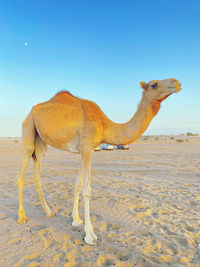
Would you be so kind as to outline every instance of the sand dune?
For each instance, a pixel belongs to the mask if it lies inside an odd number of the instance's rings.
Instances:
[[[28,223],[21,225],[17,224],[18,199],[17,177],[20,159],[20,141],[11,139],[0,138],[0,266],[84,266],[111,266],[126,267],[137,266],[141,267],[158,266],[200,266],[200,167],[199,163],[200,155],[200,137],[163,137],[141,138],[126,151],[118,151],[120,150],[95,152],[93,162],[91,179],[92,183],[91,218],[95,231],[102,240],[98,246],[89,246],[83,241],[84,233],[83,228],[71,226],[72,220],[71,216],[74,194],[74,183],[79,164],[79,156],[70,153],[49,148],[45,158],[41,175],[43,187],[47,201],[52,209],[57,214],[53,219],[46,218],[32,180],[32,171],[33,163],[30,161],[27,173],[24,191],[24,204],[27,215],[30,219]],[[83,198],[80,198],[80,216],[84,219]]]

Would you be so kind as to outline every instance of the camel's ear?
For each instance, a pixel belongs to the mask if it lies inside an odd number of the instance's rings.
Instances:
[[[147,89],[148,85],[143,81],[141,82],[140,83],[140,87],[145,90]]]

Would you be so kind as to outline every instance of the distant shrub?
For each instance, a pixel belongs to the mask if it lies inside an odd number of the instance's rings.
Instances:
[[[15,143],[19,143],[19,140],[15,139],[12,141]]]
[[[173,139],[174,141],[174,137],[170,137],[172,141]]]
[[[146,142],[149,138],[150,137],[144,137],[144,139]]]
[[[185,135],[190,136],[199,136],[199,134],[198,133],[194,134],[190,132],[186,132],[188,133]]]
[[[177,139],[179,140],[177,140],[175,141],[181,143],[185,141],[181,139]]]
[[[159,141],[159,138],[157,137],[154,139],[157,141]]]

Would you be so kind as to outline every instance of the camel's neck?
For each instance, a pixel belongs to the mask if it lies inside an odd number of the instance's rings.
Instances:
[[[112,121],[108,119],[104,121],[103,126],[104,124],[104,143],[113,144],[113,145],[128,144],[132,142],[141,136],[148,127],[150,123],[153,118],[158,112],[160,108],[160,103],[158,102],[152,102],[148,100],[145,94],[146,93],[143,93],[142,100],[139,106],[137,111],[131,120],[126,123],[122,124],[115,123]]]

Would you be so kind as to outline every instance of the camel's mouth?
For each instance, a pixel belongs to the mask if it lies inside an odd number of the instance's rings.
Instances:
[[[170,91],[170,95],[174,93],[177,93],[181,90],[183,89],[180,87],[176,88],[178,87],[168,87],[169,91]]]
[[[178,93],[181,89],[182,91],[182,89],[181,85],[180,87],[176,88],[176,93]]]
[[[181,89],[182,91],[182,86],[181,88],[182,84],[179,82],[177,80],[175,86],[173,86],[167,87],[172,90],[172,93],[178,93]]]
[[[182,86],[181,88],[182,84],[178,81],[177,80],[176,87],[176,93],[178,93],[181,89],[182,91]]]

